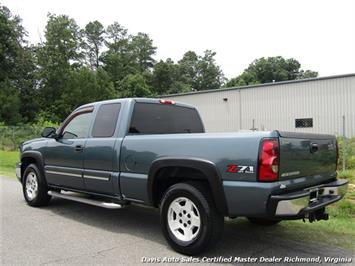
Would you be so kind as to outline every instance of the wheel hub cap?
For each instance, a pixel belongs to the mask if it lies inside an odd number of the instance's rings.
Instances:
[[[193,240],[198,234],[201,227],[201,221],[199,212],[195,204],[189,199],[185,197],[180,197],[172,201],[168,209],[168,225],[170,230],[177,239],[185,242]]]
[[[34,172],[30,172],[27,176],[25,187],[26,195],[29,200],[32,200],[37,196],[38,192],[38,182],[36,174]]]

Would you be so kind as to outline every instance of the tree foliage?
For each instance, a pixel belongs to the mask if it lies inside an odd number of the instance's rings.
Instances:
[[[32,75],[34,67],[33,62],[33,56],[24,39],[26,33],[21,24],[21,20],[18,16],[13,16],[7,8],[3,6],[0,6],[0,106],[0,122],[3,122],[7,124],[16,124],[22,120],[26,122],[33,119],[33,109],[28,111],[23,109],[21,103],[21,99],[25,100],[32,95],[31,89],[33,89],[33,77]],[[36,107],[34,102],[34,109]]]
[[[188,51],[178,63],[179,74],[183,83],[191,85],[191,89],[198,91],[202,90],[217,89],[223,85],[224,81],[224,76],[219,66],[216,65],[214,57],[216,53],[210,50],[206,50],[203,56],[198,55],[192,51]]]
[[[27,34],[21,24],[21,19],[17,16],[13,16],[7,7],[0,6],[0,124],[14,125],[21,123],[35,123],[39,121],[50,121],[57,123],[61,121],[75,108],[85,103],[120,97],[155,97],[161,95],[221,88],[225,83],[229,86],[235,86],[312,77],[317,76],[317,72],[302,70],[298,60],[279,57],[260,58],[256,60],[240,75],[227,83],[222,71],[215,61],[216,53],[208,49],[201,55],[189,50],[176,62],[169,58],[157,62],[155,58],[157,49],[149,35],[145,33],[130,34],[127,29],[116,21],[106,28],[97,20],[89,22],[84,28],[80,28],[73,18],[64,15],[48,14],[43,43],[29,45],[25,40]]]
[[[119,85],[120,89],[119,96],[123,98],[128,97],[149,97],[153,96],[151,90],[149,86],[146,82],[142,74],[129,74],[121,81],[120,81]]]
[[[271,57],[265,58],[264,57],[254,60],[242,74],[232,79],[226,83],[225,87],[241,86],[266,83],[299,79],[317,77],[318,73],[314,71],[308,70],[305,71],[301,69],[301,64],[295,59],[291,58],[289,59],[285,59],[280,56],[275,57]]]
[[[88,65],[93,69],[98,69],[100,65],[100,60],[101,50],[103,46],[105,39],[105,30],[103,25],[98,21],[92,21],[94,22],[90,22],[86,25],[84,30],[82,30],[83,37],[83,47],[86,59],[87,65]]]
[[[152,69],[155,63],[155,61],[153,58],[156,52],[156,47],[153,46],[153,40],[149,38],[147,34],[139,32],[136,36],[133,36],[131,40],[130,47],[134,56],[134,60],[135,60],[138,67],[139,72],[143,73],[145,71]]]
[[[169,57],[166,61],[161,60],[155,64],[151,79],[151,84],[153,91],[156,95],[160,95],[176,93],[182,91],[178,88],[177,84],[179,79],[179,70],[178,65],[173,62]],[[190,86],[185,90],[191,90]]]
[[[40,71],[39,75],[40,79],[40,85],[39,90],[41,106],[43,110],[51,115],[49,118],[53,121],[61,121],[69,112],[63,106],[68,99],[64,98],[73,81],[71,78],[71,71],[80,65],[83,58],[83,56],[80,50],[81,38],[80,29],[74,20],[64,15],[56,16],[58,15],[48,14],[48,21],[45,32],[45,42],[38,46],[38,63]]]
[[[169,94],[173,93],[197,91],[213,89],[217,89],[221,87],[225,81],[223,73],[218,65],[216,65],[214,58],[216,54],[210,50],[206,50],[202,56],[198,55],[194,51],[189,51],[184,54],[182,59],[176,64],[170,59],[163,61],[162,60],[155,64],[152,79],[152,86],[157,93],[158,94]]]

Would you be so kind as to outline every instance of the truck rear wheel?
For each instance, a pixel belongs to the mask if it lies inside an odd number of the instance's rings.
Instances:
[[[183,254],[194,255],[199,253],[213,246],[217,242],[223,231],[224,221],[224,217],[217,210],[209,191],[204,185],[197,182],[179,183],[174,185],[169,188],[163,197],[160,209],[161,219],[161,223],[164,236],[171,247],[176,251]]]
[[[281,220],[275,219],[260,218],[252,217],[248,217],[249,222],[253,223],[254,224],[265,226],[270,226],[278,224]]]
[[[44,206],[48,204],[51,198],[48,194],[48,191],[46,183],[38,168],[35,164],[30,164],[25,170],[23,178],[23,191],[24,197],[27,203],[31,206],[39,207],[40,206]]]

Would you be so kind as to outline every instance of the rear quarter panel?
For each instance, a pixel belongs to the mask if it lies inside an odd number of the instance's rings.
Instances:
[[[210,134],[206,133],[198,134],[170,134],[148,135],[129,135],[124,138],[122,149],[120,167],[121,171],[120,184],[122,193],[125,197],[147,202],[147,181],[148,175],[152,162],[160,158],[168,157],[185,158],[197,158],[206,160],[215,164],[218,171],[223,180],[256,181],[256,177],[258,153],[260,140],[265,137],[271,137],[273,133],[267,132],[249,132],[245,133],[218,133]],[[230,164],[252,166],[254,167],[254,173],[227,173],[227,166]]]

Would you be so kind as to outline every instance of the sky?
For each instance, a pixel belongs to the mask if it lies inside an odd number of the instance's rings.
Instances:
[[[355,73],[355,0],[220,0],[103,0],[99,1],[85,0],[2,0],[1,4],[7,6],[13,14],[19,15],[23,21],[23,25],[28,32],[28,40],[32,43],[38,43],[40,38],[44,39],[44,31],[48,12],[56,14],[65,14],[74,19],[80,27],[84,27],[89,21],[99,20],[105,27],[116,21],[128,29],[131,34],[145,32],[152,38],[157,49],[156,60],[170,58],[177,62],[187,50],[192,50],[202,55],[203,51],[209,49],[216,52],[216,61],[221,67],[226,77],[231,78],[241,74],[246,67],[254,60],[261,57],[276,56],[280,55],[286,58],[296,58],[301,64],[303,69],[310,69],[319,72],[320,76],[326,76],[351,73]]]

